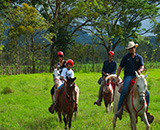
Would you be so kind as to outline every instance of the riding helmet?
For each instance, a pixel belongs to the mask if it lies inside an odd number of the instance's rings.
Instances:
[[[69,59],[66,61],[66,64],[71,63],[72,67],[74,64],[73,60]]]
[[[64,53],[61,51],[60,50],[57,54],[57,56],[64,56]]]
[[[114,56],[114,52],[113,51],[109,51],[108,55],[110,55]]]

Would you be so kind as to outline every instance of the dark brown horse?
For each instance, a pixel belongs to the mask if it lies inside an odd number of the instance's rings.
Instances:
[[[70,130],[71,126],[71,123],[73,114],[75,107],[75,86],[74,82],[76,78],[76,77],[74,78],[67,78],[67,84],[66,84],[62,93],[60,97],[59,98],[59,106],[60,108],[58,110],[58,114],[60,121],[61,122],[62,122],[61,113],[63,114],[63,118],[65,125],[65,129],[67,129],[67,124]],[[69,125],[68,123],[69,121]]]

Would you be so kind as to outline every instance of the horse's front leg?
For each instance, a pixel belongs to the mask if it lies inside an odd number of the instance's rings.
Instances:
[[[137,130],[136,125],[136,114],[134,113],[132,114],[130,114],[130,119],[131,123],[130,121],[131,129],[133,130]]]
[[[112,123],[113,123],[113,130],[115,130],[116,126],[117,117],[115,115],[117,113],[114,113],[114,116]]]
[[[71,128],[71,124],[73,113],[69,116],[69,130]]]
[[[65,129],[67,129],[67,120],[65,116],[65,114],[63,114],[63,120],[65,124]]]
[[[141,118],[144,122],[146,125],[146,130],[149,130],[150,128],[150,127],[147,117],[146,112],[144,112],[144,114]]]
[[[59,122],[63,123],[62,122],[61,111],[59,110],[58,112]]]

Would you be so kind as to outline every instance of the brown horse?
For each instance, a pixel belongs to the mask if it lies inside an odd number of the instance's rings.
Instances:
[[[61,113],[63,114],[63,118],[65,125],[65,129],[67,129],[67,125],[69,125],[69,129],[71,128],[71,123],[73,114],[75,107],[75,86],[74,82],[76,78],[76,77],[74,78],[67,78],[67,82],[66,86],[65,86],[63,91],[60,97],[59,98],[59,106],[60,108],[58,110],[58,114],[60,121],[61,122],[62,122]],[[66,116],[67,114],[67,118]],[[69,121],[69,124],[68,123]]]
[[[111,112],[112,110],[112,103],[114,100],[114,89],[116,85],[116,75],[114,74],[110,74],[112,75],[106,75],[106,77],[103,82],[104,82],[103,91],[104,102],[107,110],[107,112]]]

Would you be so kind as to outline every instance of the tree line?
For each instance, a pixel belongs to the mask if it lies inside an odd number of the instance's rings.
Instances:
[[[35,67],[38,65],[46,65],[50,66],[50,72],[57,61],[57,52],[60,50],[64,52],[66,59],[71,58],[77,63],[90,63],[94,64],[102,61],[107,58],[107,53],[111,50],[116,51],[115,60],[119,61],[125,52],[124,49],[120,50],[115,50],[120,46],[125,47],[128,43],[128,41],[133,40],[139,44],[139,48],[137,51],[143,56],[145,61],[159,61],[159,57],[160,50],[158,45],[152,45],[147,37],[140,36],[148,32],[152,32],[156,35],[158,44],[160,38],[159,29],[160,24],[156,21],[159,17],[159,7],[160,3],[159,0],[137,0],[139,1],[125,0],[120,1],[118,0],[92,0],[94,1],[86,0],[81,1],[77,0],[41,0],[37,1],[33,0],[14,0],[10,1],[6,0],[1,0],[0,5],[0,51],[0,62],[1,66],[15,65],[17,68],[17,72],[22,65],[32,68],[32,72],[35,73]],[[78,37],[78,31],[84,31],[93,37],[91,43],[82,44],[76,43],[75,38]],[[141,28],[142,21],[149,19],[153,26],[149,29]]]

